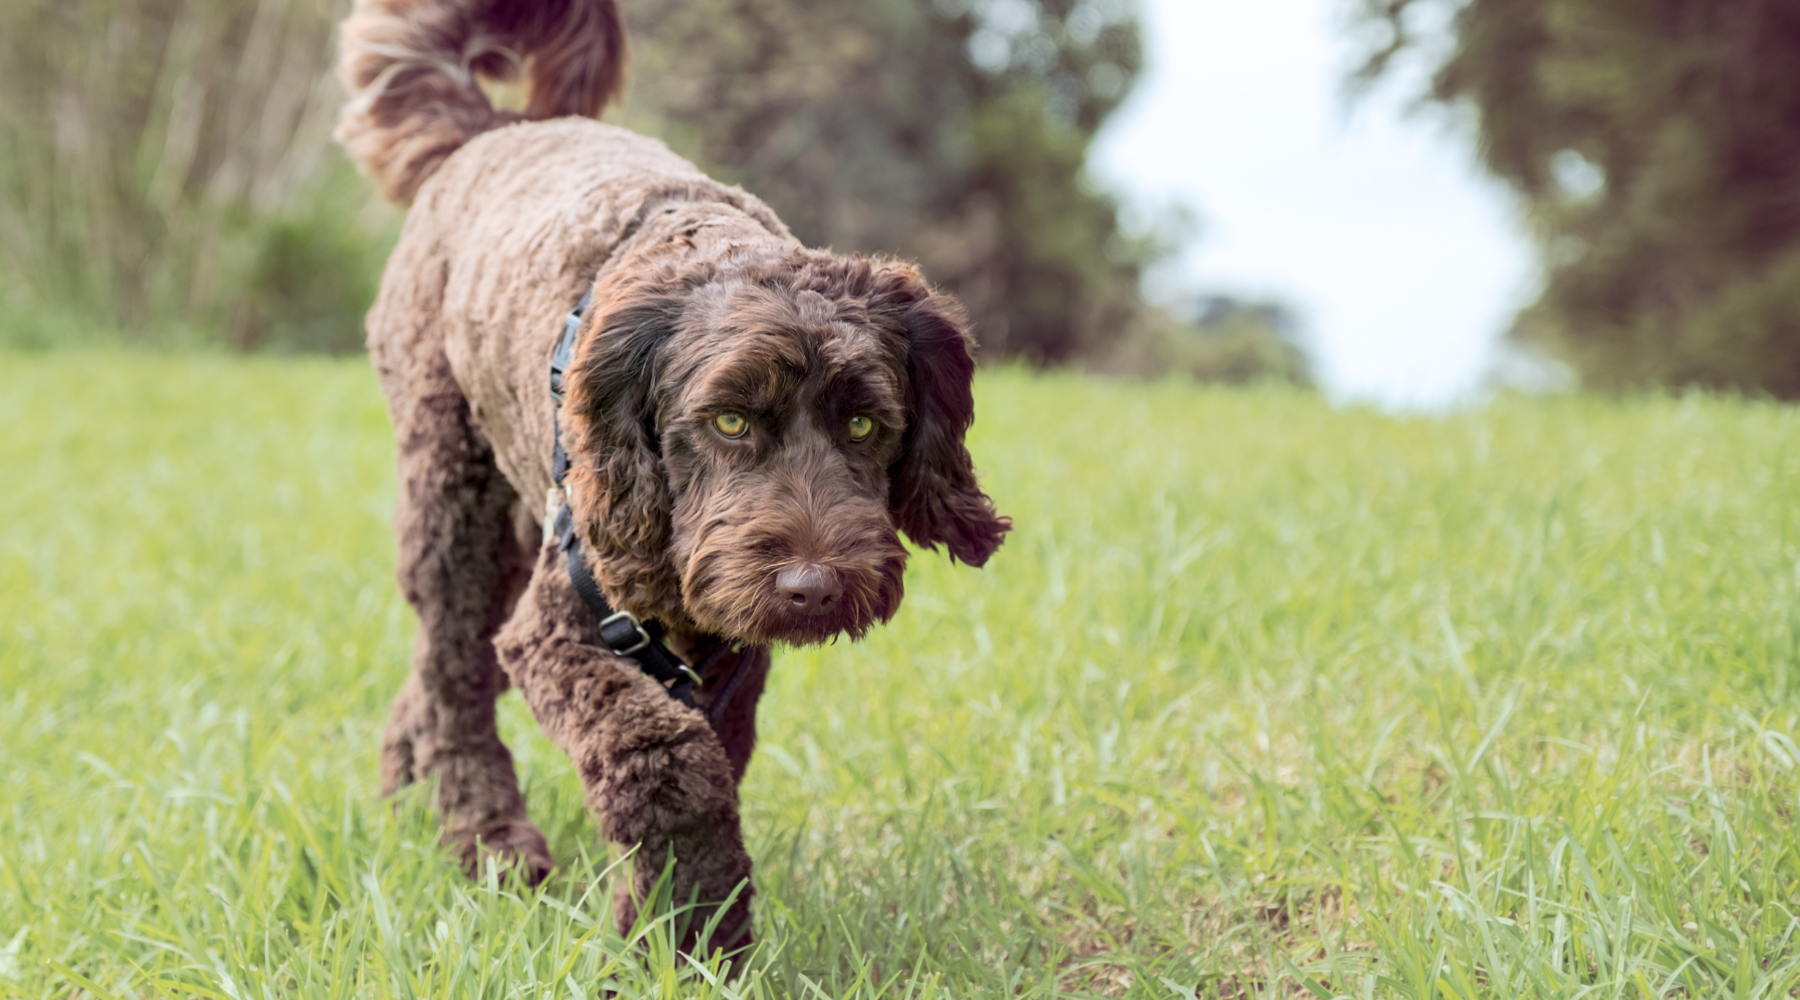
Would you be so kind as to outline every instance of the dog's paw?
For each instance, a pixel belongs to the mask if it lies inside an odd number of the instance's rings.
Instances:
[[[740,968],[753,942],[750,900],[753,890],[746,884],[740,888],[725,882],[697,886],[690,872],[677,865],[673,880],[642,864],[635,869],[632,880],[616,883],[613,902],[614,918],[620,934],[629,941],[645,931],[646,918],[658,920],[672,919],[678,934],[676,946],[680,952],[705,959],[717,951],[725,953]],[[650,885],[648,901],[642,898],[635,886]],[[730,900],[721,913],[721,903],[705,903],[707,897]],[[675,900],[697,900],[683,907]],[[704,930],[711,923],[710,933]]]
[[[545,880],[555,867],[545,837],[535,825],[525,819],[492,822],[474,830],[450,831],[445,837],[458,851],[462,865],[471,878],[479,879],[490,860],[499,868],[503,878],[522,880],[525,885],[536,886]]]

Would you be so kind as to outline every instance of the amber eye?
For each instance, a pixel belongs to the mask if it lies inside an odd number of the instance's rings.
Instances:
[[[852,441],[862,441],[870,435],[874,428],[873,422],[867,415],[857,415],[850,418],[848,422],[848,432]]]
[[[748,428],[748,422],[741,414],[727,412],[714,417],[714,426],[720,433],[729,438],[738,438],[744,435]]]

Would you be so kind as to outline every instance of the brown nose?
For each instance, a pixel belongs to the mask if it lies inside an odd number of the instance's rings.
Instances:
[[[835,610],[842,597],[843,588],[833,573],[823,567],[809,563],[784,569],[776,580],[777,590],[788,603],[789,608],[793,613],[811,616],[821,615]]]

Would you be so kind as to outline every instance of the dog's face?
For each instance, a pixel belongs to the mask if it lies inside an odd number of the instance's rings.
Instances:
[[[888,470],[898,455],[907,423],[904,404],[905,345],[860,317],[847,319],[817,290],[788,294],[753,285],[712,285],[691,305],[695,325],[671,347],[663,374],[669,397],[659,408],[663,465],[672,503],[671,561],[681,576],[681,588],[688,615],[709,630],[758,640],[817,641],[842,632],[855,636],[891,616],[899,604],[906,554],[888,507]]]
[[[787,249],[758,257],[684,267],[678,260],[613,275],[599,289],[595,319],[571,374],[568,407],[576,512],[596,553],[597,575],[614,603],[641,616],[754,642],[819,642],[843,633],[855,637],[892,615],[900,603],[906,554],[899,532],[930,548],[943,542],[955,558],[980,566],[998,546],[1009,525],[980,491],[962,438],[972,418],[972,343],[955,302],[932,293],[908,266]]]

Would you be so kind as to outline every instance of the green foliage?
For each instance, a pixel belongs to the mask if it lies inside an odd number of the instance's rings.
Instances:
[[[852,4],[829,0],[646,0],[628,5],[636,53],[626,122],[666,136],[677,150],[768,200],[803,240],[843,251],[886,252],[913,258],[969,306],[988,356],[1055,361],[1094,356],[1144,312],[1137,293],[1139,271],[1158,249],[1121,233],[1115,201],[1089,184],[1084,172],[1087,149],[1099,125],[1126,94],[1142,60],[1131,5],[1115,0],[881,0]]]
[[[341,163],[328,184],[317,185],[294,209],[279,213],[248,216],[236,222],[244,251],[243,268],[235,283],[241,292],[226,319],[226,332],[232,346],[240,348],[342,353],[361,351],[364,343],[364,315],[373,300],[386,259],[397,233],[396,212],[368,202],[365,182]]]
[[[202,337],[238,345],[340,350],[360,344],[360,318],[395,226],[393,215],[359,209],[368,196],[328,144],[341,92],[324,77],[332,59],[332,25],[341,13],[336,0],[268,0],[255,4],[161,0],[22,1],[0,5],[0,304],[17,316],[0,333],[12,345],[40,344],[59,328],[45,317],[72,315],[78,327],[111,327],[126,342],[167,347]]]
[[[1296,321],[1280,304],[1252,303],[1216,295],[1166,313],[1161,322],[1142,322],[1111,345],[1108,355],[1095,367],[1100,371],[1136,375],[1184,375],[1195,380],[1240,385],[1263,381],[1283,382],[1303,388],[1314,385],[1308,360],[1296,342]]]
[[[393,581],[391,439],[373,377],[363,363],[67,353],[0,358],[0,787],[0,997],[581,997],[916,997],[1778,997],[1800,990],[1800,850],[1793,809],[1800,790],[1800,543],[1790,515],[1800,497],[1800,413],[1772,405],[1711,397],[1503,399],[1484,411],[1429,421],[1330,408],[1310,394],[985,371],[972,445],[988,488],[1019,527],[984,571],[917,554],[898,618],[860,643],[779,652],[743,797],[763,946],[725,986],[669,954],[660,924],[630,948],[607,928],[608,855],[582,808],[580,782],[511,694],[500,705],[533,812],[563,867],[541,893],[464,879],[437,846],[417,791],[393,810],[375,799],[377,740],[414,628]]]
[[[1138,372],[1118,359],[1154,356],[1117,345],[1157,340],[1172,323],[1138,298],[1141,269],[1167,250],[1165,239],[1122,230],[1115,200],[1089,183],[1084,165],[1095,131],[1128,92],[1142,59],[1130,0],[635,0],[627,4],[636,55],[626,124],[667,138],[678,151],[764,197],[809,244],[913,258],[969,306],[988,357],[1068,361]],[[106,341],[157,348],[213,344],[242,349],[354,351],[399,215],[376,204],[328,141],[341,91],[327,75],[341,0],[265,0],[253,5],[165,0],[26,1],[0,7],[0,346],[29,349]]]
[[[1753,0],[1702,3],[1662,0],[1363,0],[1369,16],[1389,26],[1391,43],[1374,55],[1365,71],[1374,76],[1418,41],[1407,29],[1423,9],[1455,10],[1455,45],[1437,72],[1431,94],[1437,101],[1471,104],[1477,113],[1479,150],[1486,165],[1523,195],[1543,249],[1547,279],[1540,300],[1520,316],[1515,334],[1572,363],[1594,386],[1688,385],[1741,388],[1800,398],[1800,165],[1800,5]]]

